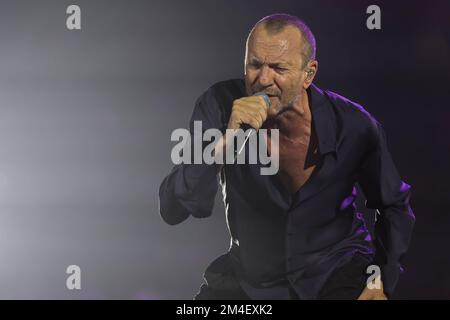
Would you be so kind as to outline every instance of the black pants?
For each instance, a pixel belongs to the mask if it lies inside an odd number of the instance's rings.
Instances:
[[[318,295],[318,300],[352,300],[357,299],[365,287],[367,278],[366,267],[370,264],[366,258],[356,255],[351,261],[336,269],[331,275]],[[241,287],[238,281],[232,273],[216,273],[213,268],[205,273],[206,284],[202,284],[199,291],[194,298],[196,300],[251,300]],[[289,287],[290,299],[295,300],[300,299],[293,289]]]

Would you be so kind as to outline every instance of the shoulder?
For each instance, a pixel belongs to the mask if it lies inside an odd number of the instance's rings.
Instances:
[[[243,79],[229,79],[231,80],[226,80],[215,83],[202,92],[196,101],[194,110],[190,121],[199,120],[203,121],[206,127],[212,127],[221,128],[226,126],[231,110],[233,101],[245,95],[245,87]]]
[[[378,138],[381,125],[377,119],[364,107],[360,104],[332,91],[324,90],[331,103],[341,125],[343,127],[356,134],[362,134],[375,142]]]
[[[245,95],[245,85],[243,79],[228,79],[230,80],[225,80],[217,82],[212,85],[205,90],[199,98],[201,100],[207,99],[216,101],[220,103],[223,102],[227,102],[230,100],[232,101]]]
[[[371,114],[360,104],[334,92],[327,90],[325,90],[326,93],[337,112],[348,118],[347,120],[361,120],[358,123],[370,126],[378,124],[378,122],[372,114]]]
[[[235,78],[237,79],[230,79],[217,82],[210,87],[210,89],[215,91],[218,93],[223,93],[241,95],[245,93],[245,85],[244,80],[240,78]]]

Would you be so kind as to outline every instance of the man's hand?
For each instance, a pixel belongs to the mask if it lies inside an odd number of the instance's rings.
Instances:
[[[262,96],[251,96],[249,97],[245,97],[238,99],[233,102],[232,110],[228,125],[228,129],[238,129],[243,123],[247,124],[256,129],[259,129],[267,118],[267,114],[268,108],[266,102]]]
[[[370,289],[366,286],[362,293],[361,294],[358,298],[358,300],[387,300],[387,298],[385,294],[384,295],[383,285],[381,281],[379,279],[381,286],[379,289],[374,288]]]
[[[268,106],[263,96],[250,96],[234,100],[233,103],[231,115],[228,124],[227,129],[235,130],[240,128],[243,124],[247,124],[257,130],[261,127],[267,118]],[[227,138],[233,138],[233,136],[227,134],[222,136],[215,146],[214,154],[217,159],[223,159],[225,153],[233,150],[228,150]],[[217,167],[218,172],[223,168],[223,164]]]

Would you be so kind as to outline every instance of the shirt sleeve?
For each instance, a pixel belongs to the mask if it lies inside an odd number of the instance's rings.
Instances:
[[[415,216],[410,206],[411,186],[401,180],[388,149],[385,132],[381,125],[375,121],[375,141],[374,146],[366,156],[360,171],[359,183],[366,197],[366,208],[376,209],[376,220],[374,229],[375,237],[374,243],[376,250],[374,262],[380,267],[384,290],[388,297],[392,295],[398,280],[399,273],[403,271],[401,262],[408,249],[415,221]]]
[[[170,225],[175,225],[181,223],[190,216],[201,218],[211,216],[214,205],[215,196],[218,189],[218,172],[221,168],[216,164],[203,164],[183,164],[175,165],[169,174],[165,177],[160,186],[159,191],[159,212],[163,220]],[[194,121],[201,121],[203,133],[206,129],[213,128],[221,129],[222,125],[222,114],[215,96],[213,88],[210,88],[197,99],[190,121],[190,133],[192,138],[194,133],[193,125]]]

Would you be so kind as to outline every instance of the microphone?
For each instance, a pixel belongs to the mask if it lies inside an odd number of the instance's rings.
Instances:
[[[247,142],[251,135],[256,133],[256,130],[248,124],[245,123],[240,126],[244,131],[248,131],[246,130],[251,129],[247,135],[246,136],[244,142],[243,142],[241,147],[235,156],[235,158],[234,160],[236,161],[237,156],[241,153],[245,146]],[[268,95],[263,92],[258,92],[252,95],[255,96],[262,96],[264,99],[268,108],[270,108],[271,104],[271,101]]]

